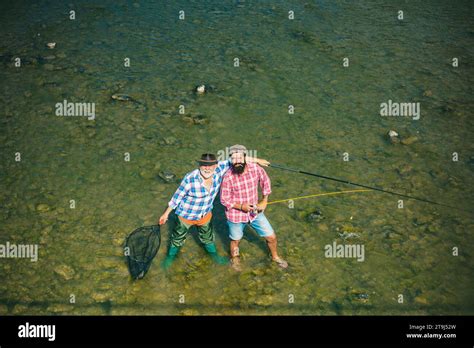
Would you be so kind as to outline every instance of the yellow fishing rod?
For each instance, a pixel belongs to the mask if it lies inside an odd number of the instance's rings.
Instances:
[[[291,200],[292,201],[300,199],[303,199],[315,197],[326,196],[342,194],[344,194],[365,192],[373,191],[369,189],[360,189],[358,190],[353,190],[339,191],[324,193],[315,194],[285,199],[268,202],[267,205],[278,203],[286,202]]]

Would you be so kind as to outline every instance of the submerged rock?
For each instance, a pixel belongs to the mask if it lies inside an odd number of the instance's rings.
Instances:
[[[352,294],[352,298],[357,301],[364,302],[368,302],[369,298],[369,294],[361,292],[355,292],[353,293]]]
[[[311,222],[316,222],[320,221],[324,218],[319,208],[313,212],[309,213],[307,216],[307,220]]]
[[[414,143],[418,141],[419,140],[418,137],[414,136],[411,136],[407,138],[401,140],[401,143],[404,145],[409,145]]]
[[[404,164],[397,168],[397,171],[399,175],[403,177],[406,176],[412,172],[413,168],[413,167],[408,164]]]
[[[202,95],[206,93],[211,92],[215,90],[215,86],[211,85],[202,84],[200,85],[195,86],[194,91],[194,93],[198,95]]]
[[[70,266],[64,265],[60,265],[54,269],[54,272],[62,277],[63,279],[68,280],[72,279],[74,277],[75,273],[74,268],[73,270]]]
[[[343,240],[355,238],[359,238],[361,236],[357,233],[351,232],[344,232],[342,233],[338,233],[339,235]]]
[[[0,315],[4,315],[8,314],[8,307],[6,305],[2,304],[0,304]]]
[[[311,33],[303,31],[293,31],[291,35],[292,35],[292,37],[303,42],[312,44],[313,43],[317,42],[317,39],[315,35]]]
[[[391,137],[398,137],[399,134],[395,131],[394,130],[390,130],[388,133],[388,136]]]
[[[204,85],[200,85],[195,87],[195,92],[198,94],[204,94],[206,91],[206,86]]]
[[[37,210],[35,211],[42,212],[46,212],[50,210],[50,206],[44,203],[39,203],[41,204],[37,204],[35,208]]]
[[[173,182],[176,178],[176,175],[170,172],[166,171],[163,171],[158,174],[158,175],[161,179],[167,183]]]
[[[184,116],[184,120],[189,123],[197,125],[202,125],[207,124],[209,123],[209,119],[207,116],[200,114],[196,114],[198,115],[188,115]]]
[[[134,101],[134,100],[131,96],[124,94],[113,94],[111,97],[112,99],[120,101]]]
[[[200,124],[200,125],[209,123],[209,119],[206,116],[202,115],[195,115],[192,119],[194,124]]]
[[[394,130],[390,130],[387,134],[389,138],[391,143],[394,144],[400,143],[399,134],[395,131]]]

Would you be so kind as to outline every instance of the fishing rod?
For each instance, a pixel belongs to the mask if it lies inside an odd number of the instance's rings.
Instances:
[[[269,166],[275,168],[288,171],[317,177],[338,182],[346,184],[360,187],[381,192],[412,199],[431,204],[447,207],[458,210],[464,210],[464,209],[457,207],[452,206],[437,202],[422,198],[400,193],[366,185],[351,182],[347,180],[330,177],[326,176],[297,169],[286,167],[280,165],[274,164],[269,164]]]

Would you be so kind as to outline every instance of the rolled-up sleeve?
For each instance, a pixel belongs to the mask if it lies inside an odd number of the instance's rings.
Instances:
[[[187,179],[187,177],[185,177],[181,182],[181,183],[169,202],[168,205],[170,208],[175,209],[180,203],[186,195],[190,185]]]
[[[232,187],[229,176],[224,176],[221,186],[221,191],[220,200],[222,205],[228,210],[232,209],[233,202]]]
[[[257,168],[258,172],[260,185],[262,190],[262,195],[266,196],[270,194],[271,192],[271,183],[270,179],[268,175],[264,169],[258,166]]]

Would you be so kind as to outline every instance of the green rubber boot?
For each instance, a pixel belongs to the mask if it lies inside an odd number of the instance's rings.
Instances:
[[[180,249],[181,248],[171,245],[169,249],[166,257],[162,265],[165,270],[168,270],[172,264],[176,257]]]
[[[209,243],[211,244],[205,244],[204,246],[206,250],[212,259],[216,264],[222,265],[226,265],[229,263],[229,259],[226,257],[220,256],[217,252],[216,247],[214,243]]]

